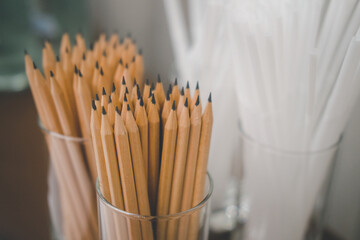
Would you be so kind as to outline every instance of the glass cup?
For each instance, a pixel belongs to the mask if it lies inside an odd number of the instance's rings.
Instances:
[[[48,179],[49,184],[48,201],[52,231],[52,239],[60,240],[64,239],[68,240],[73,239],[98,239],[98,232],[95,189],[95,177],[91,177],[91,167],[88,161],[93,157],[91,150],[91,140],[82,138],[65,136],[46,129],[39,123],[46,141],[50,157],[50,163]]]
[[[204,240],[208,239],[209,228],[208,226],[210,210],[210,200],[213,190],[213,182],[209,173],[208,173],[205,187],[203,200],[196,206],[188,210],[174,214],[161,216],[146,216],[130,213],[119,209],[110,204],[103,196],[100,190],[98,182],[97,183],[98,215],[99,213],[100,235],[101,239],[120,239],[124,240],[133,239],[153,239],[157,240],[156,232],[159,227],[166,229],[166,239],[169,240],[193,239]]]

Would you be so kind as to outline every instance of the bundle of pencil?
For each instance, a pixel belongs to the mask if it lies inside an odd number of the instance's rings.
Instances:
[[[113,85],[120,86],[122,78],[129,79],[128,84],[130,91],[133,85],[130,79],[137,79],[137,84],[142,85],[144,68],[141,50],[137,53],[135,44],[129,36],[119,41],[118,35],[114,34],[107,40],[105,35],[101,34],[98,40],[87,49],[85,40],[81,34],[76,34],[74,46],[72,46],[69,35],[65,33],[62,37],[58,56],[56,55],[52,46],[47,40],[42,51],[42,61],[43,75],[25,49],[25,67],[30,86],[42,126],[51,133],[45,135],[60,191],[61,213],[61,232],[65,239],[98,239],[96,204],[95,183],[97,176],[97,165],[91,139],[90,122],[92,98],[106,92],[111,93],[115,103],[119,97],[114,97]],[[102,98],[103,106],[111,105],[108,100]],[[114,82],[113,79],[120,79]]]
[[[159,75],[156,84],[151,85],[148,79],[143,87],[144,68],[141,50],[136,55],[136,47],[133,41],[128,37],[119,42],[117,35],[112,35],[108,41],[103,34],[90,49],[86,49],[84,40],[80,34],[76,34],[76,45],[71,48],[69,36],[64,33],[60,48],[60,58],[55,56],[50,44],[46,41],[43,53],[44,78],[28,55],[25,55],[26,69],[36,105],[42,122],[47,129],[69,136],[81,136],[92,141],[84,147],[84,154],[67,145],[60,149],[71,156],[75,154],[77,158],[70,161],[68,168],[62,165],[62,157],[57,146],[49,145],[50,149],[54,148],[54,162],[59,166],[62,177],[74,188],[79,184],[78,193],[79,199],[74,200],[74,206],[81,205],[81,199],[90,201],[94,200],[90,177],[94,180],[98,176],[100,189],[105,199],[114,206],[128,212],[147,216],[172,214],[187,210],[197,205],[203,200],[213,119],[211,97],[210,93],[203,115],[198,83],[191,97],[189,82],[180,92],[177,80],[165,91]],[[116,222],[114,231],[107,237],[119,239],[126,235],[129,239],[196,239],[199,228],[197,218],[192,218],[177,224],[173,222],[158,222],[154,232],[151,222],[128,222],[124,230],[119,223],[120,219],[110,218]],[[74,175],[74,183],[67,178],[67,171],[73,171],[71,165],[81,165],[76,169],[82,169],[82,179],[78,178],[78,171]],[[85,186],[90,190],[87,196],[81,188]],[[90,172],[85,172],[88,164]]]

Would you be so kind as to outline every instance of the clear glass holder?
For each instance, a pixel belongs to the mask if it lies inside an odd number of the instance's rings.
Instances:
[[[204,240],[208,239],[209,229],[210,201],[213,190],[213,182],[209,173],[208,173],[205,187],[203,200],[196,206],[188,210],[174,214],[161,216],[145,216],[124,211],[117,208],[112,205],[105,199],[100,190],[98,182],[97,183],[97,190],[98,208],[100,231],[100,239],[119,239],[123,240],[134,239],[144,239],[156,240],[161,239],[156,236],[157,228],[160,227],[166,231],[166,240],[182,240],[180,239]],[[184,236],[185,233],[186,238],[178,236]]]
[[[236,153],[233,162],[232,179],[228,186],[228,190],[224,200],[224,207],[213,213],[211,219],[211,229],[215,232],[232,232],[233,239],[260,240],[276,239],[281,240],[298,240],[302,239],[311,240],[320,240],[323,229],[327,198],[335,164],[336,154],[340,141],[328,148],[319,151],[299,152],[281,151],[261,144],[248,136],[240,130],[238,138]]]
[[[48,181],[49,185],[48,198],[48,202],[52,231],[52,239],[57,240],[98,239],[98,224],[96,206],[95,184],[92,180],[89,168],[87,161],[92,153],[88,150],[91,145],[91,140],[82,138],[65,136],[45,129],[39,121],[39,125],[44,135],[47,145],[50,157]]]

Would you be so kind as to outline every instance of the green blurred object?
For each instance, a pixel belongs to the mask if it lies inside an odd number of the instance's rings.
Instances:
[[[58,46],[62,33],[66,31],[72,36],[79,30],[86,36],[88,33],[88,10],[86,6],[85,0],[74,1],[70,0],[0,0],[0,92],[15,92],[24,90],[29,86],[24,71],[24,51],[26,48],[33,60],[41,67],[41,51],[44,39],[48,39],[56,50]]]

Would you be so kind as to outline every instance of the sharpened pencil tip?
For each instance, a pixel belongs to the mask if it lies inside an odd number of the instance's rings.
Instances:
[[[176,77],[175,79],[174,86],[177,86],[178,85],[178,81]]]
[[[106,95],[106,92],[104,86],[102,89],[102,95]]]
[[[137,99],[141,99],[142,98],[141,95],[140,89],[138,84],[137,86]]]
[[[110,94],[109,96],[108,101],[109,104],[112,103],[112,99]]]
[[[107,55],[106,54],[106,50],[104,50],[102,54],[105,58]]]
[[[199,90],[199,82],[197,80],[196,86],[196,90]]]
[[[168,92],[171,94],[172,92],[172,85],[170,83],[169,86]]]
[[[140,48],[138,52],[139,55],[142,55],[142,49]]]
[[[94,98],[92,101],[92,106],[93,110],[97,110]]]
[[[56,56],[56,61],[59,62],[60,62],[60,57],[58,56]]]
[[[198,95],[195,105],[196,106],[198,106],[200,102],[200,99]]]
[[[104,76],[104,73],[102,68],[101,66],[100,71],[101,76]]]
[[[127,102],[127,95],[125,93],[124,97],[124,101]]]
[[[170,93],[171,92],[167,91],[166,96],[166,101],[170,101]]]
[[[37,69],[37,67],[34,61],[33,64],[33,68],[36,69]]]
[[[78,74],[78,69],[76,65],[74,65],[74,73],[77,74]]]
[[[98,101],[99,101],[99,97],[97,93],[95,95],[95,100]]]
[[[132,62],[135,62],[136,57],[135,55],[132,59]]]
[[[155,87],[153,82],[151,85],[151,90],[154,90]]]
[[[153,93],[152,96],[151,102],[154,104],[156,104],[155,97]]]
[[[94,44],[92,41],[89,45],[90,50],[93,50]]]
[[[96,69],[99,69],[99,64],[97,60],[95,65]]]
[[[86,59],[86,55],[87,54],[83,53],[82,58],[85,62]]]
[[[79,73],[79,77],[83,77],[83,76],[80,70],[77,72]]]
[[[129,94],[128,88],[126,86],[125,93],[128,94]]]
[[[144,105],[144,103],[142,98],[140,98],[140,106],[143,107]]]
[[[66,54],[67,53],[69,53],[69,50],[67,46],[65,49]]]
[[[54,75],[53,71],[50,70],[50,76],[53,77],[54,77]]]
[[[211,93],[211,91],[208,98],[208,102],[212,102]]]
[[[147,77],[145,84],[148,85],[149,85],[149,79]]]
[[[128,64],[126,62],[125,67],[127,70],[128,68]]]
[[[115,92],[116,88],[114,82],[112,84],[112,92]]]
[[[186,98],[185,102],[184,107],[188,107],[188,98]]]
[[[187,81],[186,88],[189,89],[190,88],[189,83],[189,81]]]
[[[184,95],[184,87],[183,86],[180,93],[183,97]]]
[[[102,108],[102,114],[105,115],[106,115],[106,111],[103,105]]]
[[[119,64],[123,65],[123,61],[122,58],[120,58],[119,63]]]
[[[131,111],[129,104],[127,104],[127,111]]]
[[[122,81],[122,85],[126,85],[125,79],[123,75]]]
[[[174,99],[172,106],[172,110],[175,110],[176,109],[175,105],[175,101]]]
[[[133,86],[136,86],[137,85],[136,78],[134,78],[134,81]]]
[[[151,91],[150,89],[148,98],[152,97],[152,89]]]
[[[117,114],[121,115],[120,111],[117,105],[115,109],[117,113]]]
[[[157,82],[160,83],[161,81],[160,74],[158,74],[157,77]]]
[[[24,49],[24,54],[27,55],[28,53],[26,49]]]

